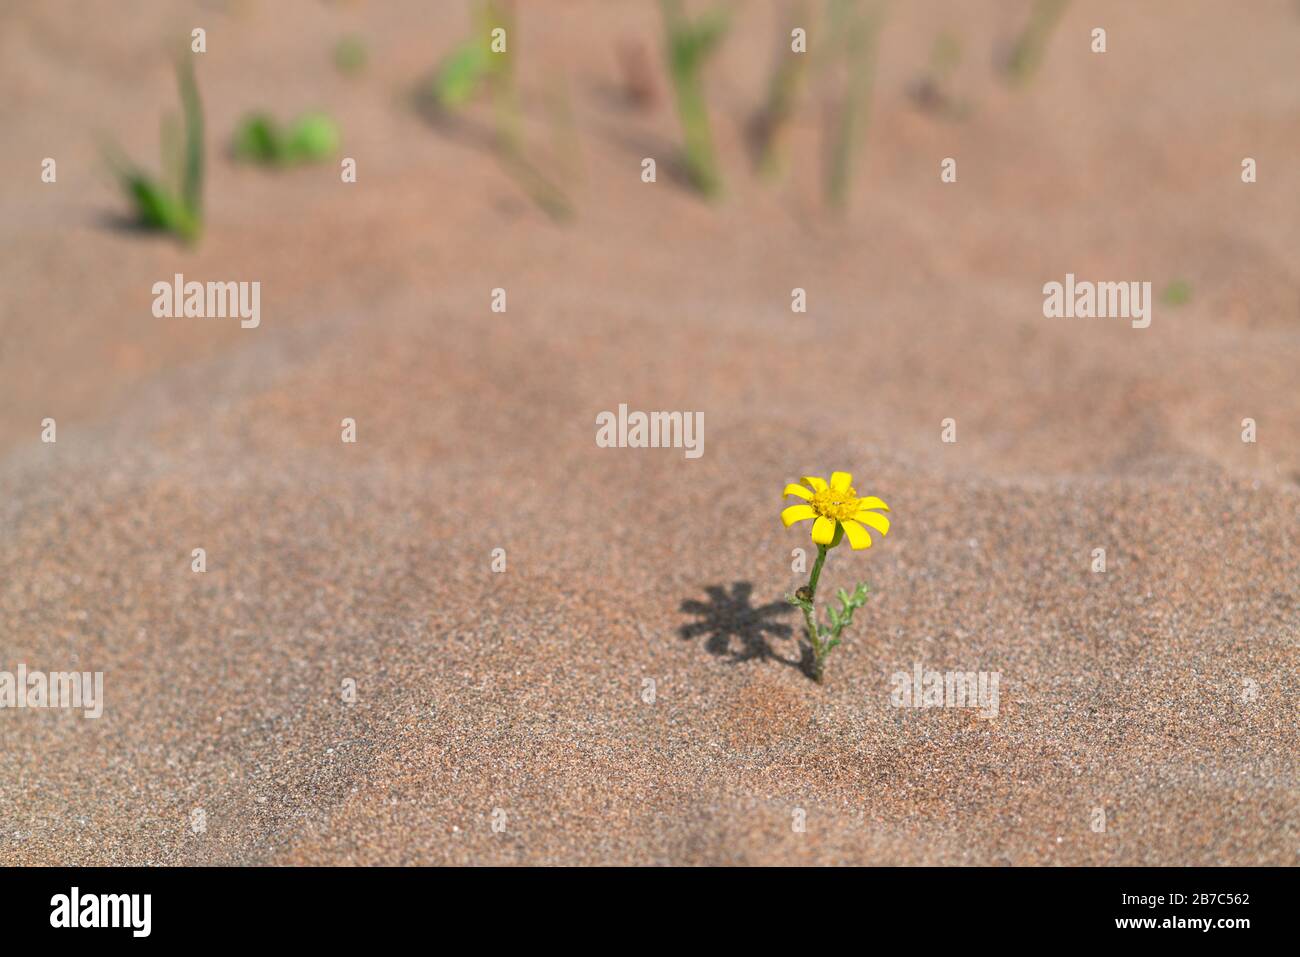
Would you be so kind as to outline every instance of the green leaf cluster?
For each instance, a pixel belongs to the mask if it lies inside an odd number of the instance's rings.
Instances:
[[[340,138],[337,124],[326,113],[314,112],[304,114],[286,128],[266,113],[256,113],[245,118],[238,126],[234,140],[234,153],[238,159],[270,166],[284,166],[324,161],[337,154]]]
[[[147,228],[169,232],[188,243],[196,241],[201,234],[204,167],[204,120],[192,62],[188,55],[182,54],[176,61],[177,80],[183,115],[183,135],[178,135],[176,116],[170,113],[164,116],[162,127],[163,174],[154,176],[112,150],[108,150],[108,161],[135,211],[140,224]]]

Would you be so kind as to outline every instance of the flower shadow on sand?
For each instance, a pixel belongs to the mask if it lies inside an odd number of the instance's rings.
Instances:
[[[788,639],[793,635],[792,626],[776,619],[793,611],[794,607],[784,601],[775,601],[756,607],[751,602],[753,587],[752,582],[742,581],[731,584],[730,591],[722,585],[709,585],[704,590],[710,600],[706,601],[684,599],[680,610],[699,619],[680,627],[679,633],[686,641],[706,634],[705,649],[712,655],[728,658],[732,664],[752,660],[773,660],[803,670],[806,664],[801,657],[792,659],[778,654],[770,644],[769,637]]]

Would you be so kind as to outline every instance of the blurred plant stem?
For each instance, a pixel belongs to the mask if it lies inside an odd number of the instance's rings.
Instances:
[[[506,172],[544,213],[556,221],[563,221],[572,218],[573,206],[565,192],[545,175],[526,155],[516,71],[515,51],[517,42],[514,0],[485,0],[481,8],[482,31],[491,51],[492,33],[499,28],[504,30],[505,45],[501,52],[489,52],[493,65],[486,77],[491,94],[497,148]]]
[[[717,8],[692,20],[686,16],[681,0],[659,0],[664,21],[668,64],[674,87],[676,105],[683,131],[684,143],[683,153],[686,170],[692,184],[705,196],[714,197],[721,191],[721,181],[712,140],[702,79],[702,68],[715,51],[726,31],[727,19],[725,12]]]
[[[883,21],[883,4],[874,0],[866,4],[866,10],[860,10],[857,0],[831,0],[830,19],[832,35],[843,36],[843,51],[847,74],[844,93],[832,141],[826,185],[826,198],[831,207],[843,210],[847,205],[858,147],[869,118],[870,95],[874,82],[877,40]]]
[[[808,72],[807,52],[795,52],[791,47],[791,35],[795,27],[809,28],[809,3],[805,0],[799,0],[788,9],[787,29],[783,36],[779,55],[768,86],[767,101],[752,121],[757,169],[762,177],[772,179],[780,175],[784,167],[783,140]]]
[[[105,145],[105,157],[135,209],[140,223],[146,227],[170,232],[189,245],[196,242],[202,232],[202,204],[204,173],[204,119],[191,56],[188,50],[182,50],[176,58],[176,72],[183,117],[183,132],[172,114],[164,115],[161,132],[162,162],[159,177],[154,177],[128,160],[113,146]]]
[[[1035,0],[1028,23],[1014,44],[1007,60],[1007,74],[1014,83],[1023,85],[1029,81],[1040,66],[1045,54],[1045,48],[1052,32],[1068,5],[1068,0]]]

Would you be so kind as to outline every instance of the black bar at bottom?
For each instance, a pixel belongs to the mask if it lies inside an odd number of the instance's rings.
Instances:
[[[81,944],[114,941],[124,944],[275,942],[337,946],[399,940],[413,933],[462,931],[485,943],[516,939],[528,945],[582,941],[620,948],[638,939],[700,943],[710,939],[734,947],[750,940],[771,945],[776,936],[823,942],[846,935],[873,949],[900,935],[919,946],[960,947],[981,942],[1112,941],[1229,947],[1278,937],[1290,922],[1281,913],[1293,873],[1281,868],[945,869],[557,869],[28,868],[0,870],[0,912],[6,945],[30,939]]]

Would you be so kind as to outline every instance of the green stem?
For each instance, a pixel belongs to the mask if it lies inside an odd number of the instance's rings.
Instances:
[[[757,128],[759,136],[758,153],[758,168],[761,175],[772,179],[782,171],[781,141],[785,131],[792,118],[797,98],[805,76],[807,59],[805,55],[783,52],[781,61],[775,71],[769,86],[768,101],[758,117]],[[795,22],[806,22],[806,16],[802,16]],[[806,14],[806,8],[801,6],[800,11]]]
[[[864,14],[855,14],[855,19],[847,28],[845,54],[848,65],[847,87],[841,107],[836,139],[830,157],[830,167],[827,185],[827,198],[834,207],[842,209],[847,205],[855,155],[867,122],[874,76],[877,41],[882,19],[880,6],[873,3]]]
[[[681,0],[661,0],[661,9],[664,20],[669,67],[674,89],[676,106],[683,132],[683,158],[688,176],[697,190],[708,198],[720,193],[721,181],[715,157],[702,78],[703,66],[713,52],[723,28],[716,19],[691,21],[686,16]]]
[[[1047,43],[1054,28],[1061,18],[1068,4],[1068,0],[1036,0],[1029,22],[1013,48],[1007,66],[1013,82],[1026,83],[1036,71],[1043,60]]]
[[[182,180],[180,186],[182,201],[188,215],[192,232],[184,238],[195,239],[202,220],[202,202],[204,167],[204,122],[202,108],[195,78],[192,56],[181,53],[182,58],[176,66],[184,119],[185,150]]]
[[[693,184],[704,196],[713,196],[718,192],[719,178],[714,161],[713,147],[704,97],[698,76],[693,75],[681,77],[676,87],[678,109],[684,130],[684,153],[687,169]]]
[[[814,655],[813,677],[816,682],[822,682],[822,669],[826,651],[820,639],[814,604],[817,585],[828,550],[827,546],[818,544],[818,556],[815,562],[807,588],[806,602],[802,605],[810,642]]]
[[[808,586],[809,594],[809,603],[811,604],[815,597],[816,589],[821,571],[826,557],[828,553],[828,546],[818,544],[818,557],[815,562]]]

